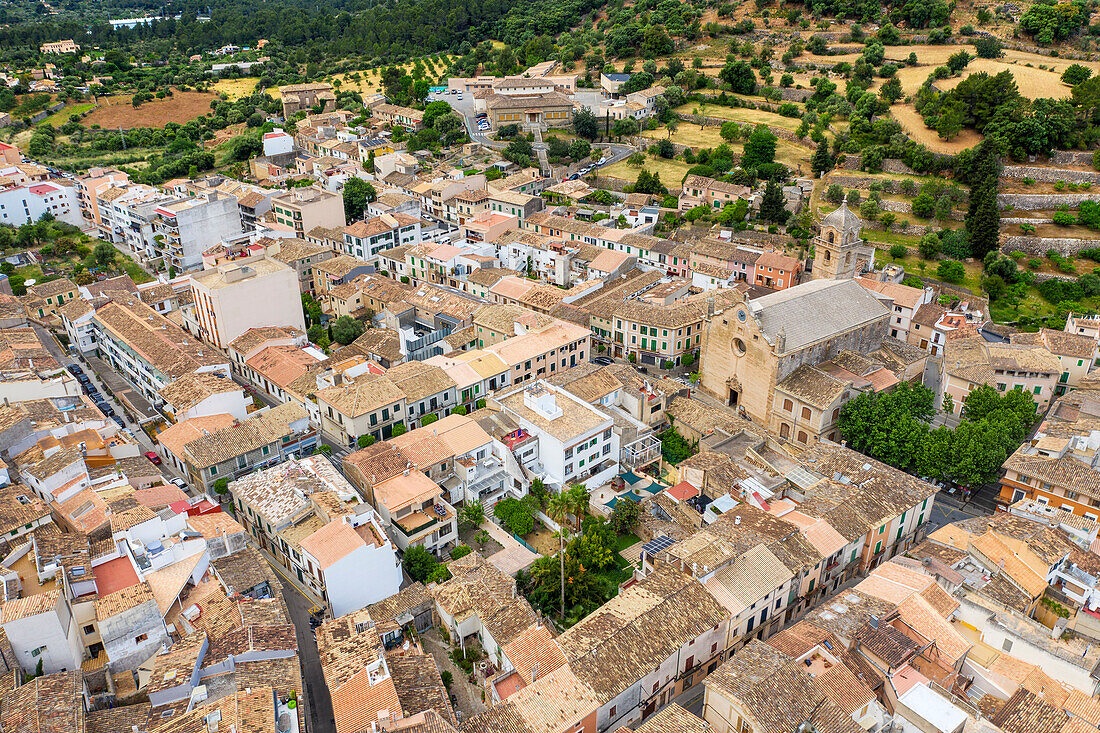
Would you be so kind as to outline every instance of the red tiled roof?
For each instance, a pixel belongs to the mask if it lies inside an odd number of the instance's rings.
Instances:
[[[138,584],[139,580],[135,571],[127,557],[120,557],[94,567],[96,582],[98,593],[101,598],[118,591]]]
[[[700,491],[697,487],[686,481],[683,481],[678,484],[666,490],[665,493],[679,501],[685,501],[699,495]]]

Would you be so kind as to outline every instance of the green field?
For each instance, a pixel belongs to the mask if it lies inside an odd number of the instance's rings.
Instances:
[[[57,112],[45,118],[40,124],[49,124],[55,127],[59,127],[69,121],[71,115],[79,115],[94,109],[96,105],[93,103],[80,103],[78,104],[68,105]]]

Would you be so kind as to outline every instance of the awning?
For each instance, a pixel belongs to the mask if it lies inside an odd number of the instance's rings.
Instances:
[[[618,477],[628,484],[632,486],[636,483],[642,480],[642,477],[637,476],[635,473],[629,471],[622,474]]]

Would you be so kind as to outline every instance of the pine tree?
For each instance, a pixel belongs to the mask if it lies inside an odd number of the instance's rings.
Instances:
[[[988,253],[999,248],[999,236],[1000,218],[996,200],[996,179],[984,183],[978,191],[979,199],[974,216],[969,218],[966,223],[971,249],[972,256],[980,260]],[[973,198],[975,192],[972,188],[971,194]]]
[[[974,154],[970,167],[970,197],[965,223],[968,234],[972,256],[981,260],[988,252],[998,249],[1000,218],[996,200],[997,196],[999,170],[1000,164],[993,145],[988,141],[984,141],[974,150]]]
[[[833,165],[833,160],[829,151],[829,145],[827,139],[823,138],[819,144],[811,160],[811,168],[817,178],[832,169]]]
[[[764,220],[777,223],[782,223],[786,221],[788,214],[785,208],[785,200],[782,189],[778,182],[772,179],[766,185],[760,208],[760,215]]]

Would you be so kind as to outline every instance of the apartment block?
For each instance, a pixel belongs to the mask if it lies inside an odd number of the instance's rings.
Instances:
[[[346,226],[342,198],[339,194],[314,186],[307,188],[294,188],[271,198],[271,214],[276,223],[293,228],[296,236],[302,238],[316,227],[334,228]]]
[[[164,258],[165,263],[179,271],[193,270],[201,267],[203,252],[220,241],[243,232],[243,224],[236,198],[220,194],[216,191],[210,191],[204,195],[162,204],[154,207],[153,230],[153,245],[158,255]]]
[[[300,297],[301,292],[299,275],[294,269],[274,258],[266,257],[243,263],[229,263],[194,274],[190,280],[194,301],[191,312],[192,320],[197,327],[197,335],[210,344],[223,349],[249,329],[265,327],[285,327],[305,331],[305,326]]]
[[[374,262],[381,251],[405,244],[415,244],[421,242],[420,222],[418,218],[402,213],[383,215],[355,222],[343,229],[343,252],[364,262]]]
[[[107,362],[136,389],[154,404],[160,404],[160,390],[176,379],[190,372],[216,372],[229,379],[230,374],[229,359],[216,350],[197,341],[176,325],[134,296],[117,296],[97,309],[91,321],[100,355]]]
[[[188,484],[209,490],[221,479],[232,480],[256,469],[284,461],[291,457],[310,454],[318,444],[317,430],[310,424],[309,413],[297,404],[286,403],[255,412],[241,421],[226,412],[183,420],[158,434],[159,453],[188,478]]]

